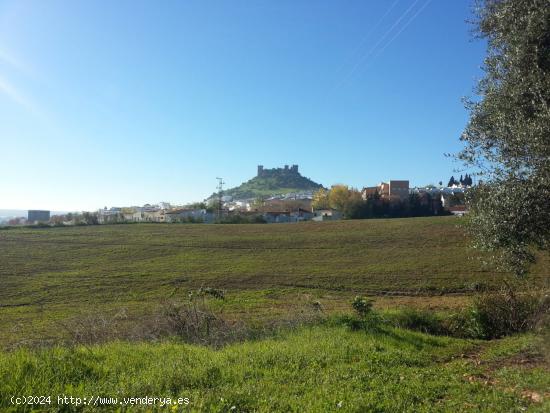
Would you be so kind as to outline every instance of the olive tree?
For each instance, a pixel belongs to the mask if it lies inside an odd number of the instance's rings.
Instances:
[[[478,35],[487,40],[487,53],[484,63],[484,75],[475,88],[477,97],[466,102],[471,117],[461,137],[465,147],[457,156],[470,168],[475,168],[483,183],[477,186],[469,193],[468,200],[471,206],[469,225],[476,247],[493,253],[495,260],[503,267],[520,275],[524,274],[534,260],[536,249],[548,251],[550,244],[550,3],[546,0],[480,0],[475,3],[475,25]]]

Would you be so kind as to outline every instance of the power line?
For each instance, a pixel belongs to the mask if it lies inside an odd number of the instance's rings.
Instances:
[[[369,58],[374,52],[378,47],[387,37],[399,24],[410,12],[414,7],[420,0],[415,0],[395,21],[387,31],[383,34],[369,51],[365,54],[361,56],[345,78],[338,84],[336,88],[337,88],[346,82],[350,78],[354,75],[358,68],[366,61],[368,61]]]
[[[371,27],[369,31],[363,36],[361,40],[355,48],[352,53],[353,54],[357,54],[361,49],[370,36],[380,25],[384,20],[389,13],[390,13],[400,0],[395,0],[381,17],[377,22],[377,23],[372,26]],[[337,71],[338,72],[339,72],[344,69],[345,65],[344,63]]]
[[[377,53],[373,56],[373,60],[379,55],[398,37],[416,18],[431,2],[433,0],[428,0],[421,8],[417,10],[417,11],[401,28],[381,49],[379,49]]]

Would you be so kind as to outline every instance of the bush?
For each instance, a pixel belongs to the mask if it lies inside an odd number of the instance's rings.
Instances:
[[[365,297],[356,296],[352,304],[353,309],[356,311],[359,316],[363,318],[367,316],[372,310],[373,301]]]
[[[218,345],[228,340],[228,337],[235,332],[235,327],[229,323],[223,318],[215,314],[208,303],[207,298],[212,298],[221,300],[225,300],[225,291],[208,287],[201,287],[198,291],[189,293],[187,300],[183,301],[171,301],[164,303],[158,316],[156,323],[156,334],[160,336],[166,336],[175,335],[187,342],[194,343]]]
[[[516,293],[513,286],[506,285],[496,292],[483,292],[474,297],[472,316],[478,321],[485,339],[497,338],[516,333],[523,332],[535,329],[541,325],[548,317],[550,313],[550,297],[547,291],[531,288]]]
[[[475,295],[471,305],[467,308],[447,317],[425,310],[406,309],[388,315],[388,322],[396,327],[414,330],[436,335],[445,335],[464,338],[487,339],[498,338],[517,333],[535,330],[540,327],[549,326],[550,314],[550,296],[548,291],[518,285],[514,287],[507,284],[497,291],[483,290]]]
[[[479,319],[477,310],[473,306],[471,307],[452,315],[443,321],[443,324],[447,335],[464,338],[468,338],[481,339],[485,338],[484,328]]]
[[[368,332],[378,331],[383,320],[377,313],[372,310],[373,301],[365,297],[356,296],[352,303],[352,307],[357,314],[358,318],[350,317],[346,318],[344,322],[350,329],[355,330],[363,329]]]
[[[126,309],[122,309],[115,314],[98,312],[76,315],[69,319],[56,322],[57,326],[65,331],[67,335],[64,346],[80,345],[86,346],[99,343],[103,343],[117,339],[133,339],[137,331],[129,330],[123,323],[128,319]],[[142,339],[141,331],[137,336]],[[46,342],[39,345],[49,344]]]
[[[470,307],[443,320],[444,327],[448,335],[467,338],[490,339],[498,338],[517,333],[535,330],[547,324],[550,313],[550,298],[548,290],[540,289],[518,285],[512,286],[506,283],[502,288],[496,291],[484,290],[475,295]]]

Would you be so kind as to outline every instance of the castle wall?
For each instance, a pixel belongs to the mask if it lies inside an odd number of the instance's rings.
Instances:
[[[284,165],[284,168],[278,168],[279,170],[290,171],[291,173],[295,173],[298,174],[298,172],[299,166],[295,164],[289,167],[289,165]],[[259,177],[264,176],[266,171],[268,171],[268,169],[264,169],[264,165],[258,165],[257,168],[257,176]]]

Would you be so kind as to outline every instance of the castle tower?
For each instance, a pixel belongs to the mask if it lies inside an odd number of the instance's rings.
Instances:
[[[258,165],[257,168],[257,176],[260,177],[263,173],[264,168],[263,165]]]
[[[292,164],[291,170],[292,172],[297,173],[298,173],[298,165],[294,164],[293,166]]]

